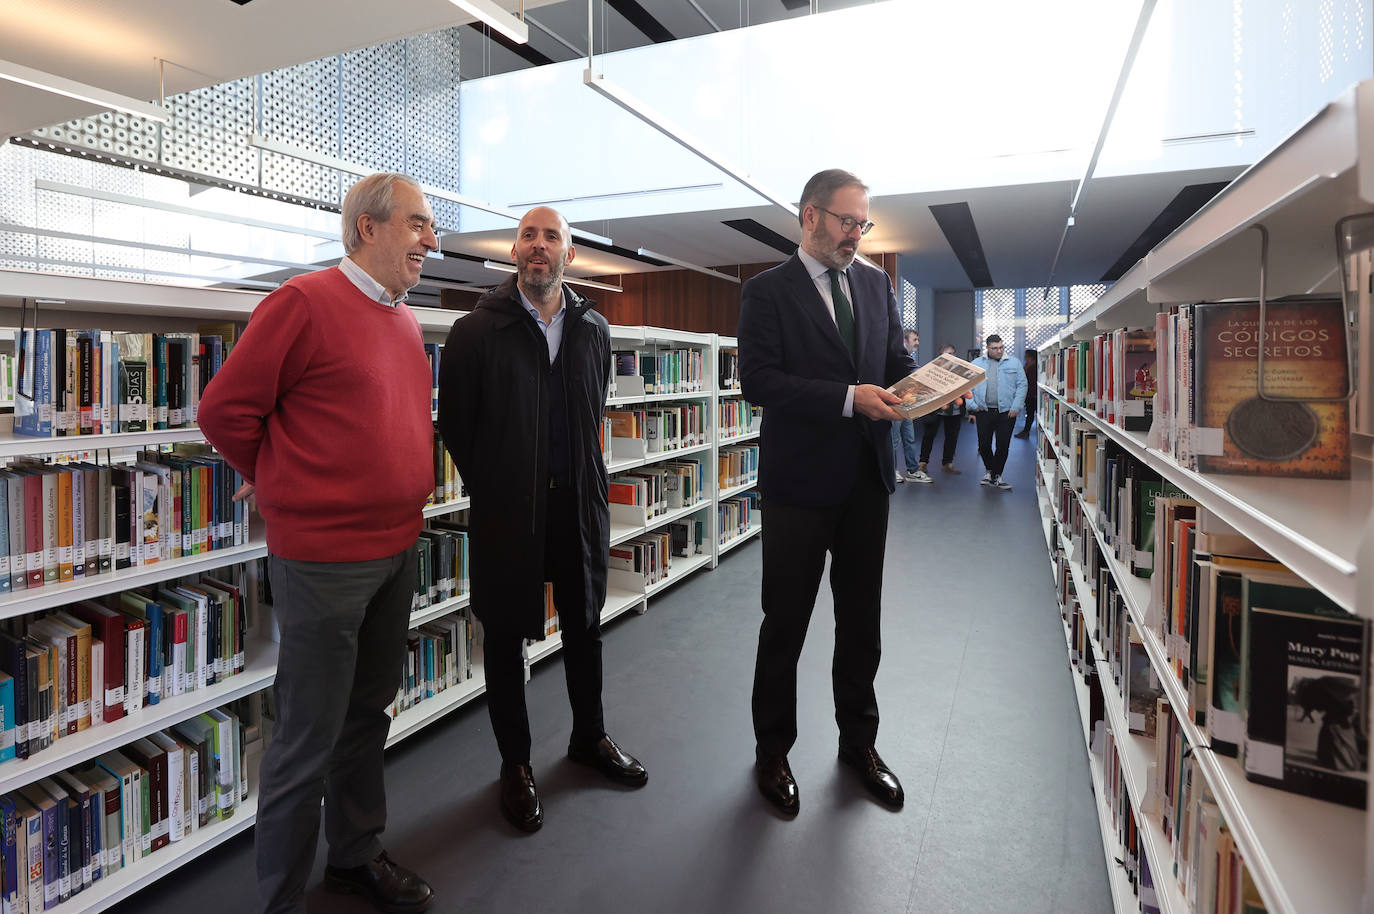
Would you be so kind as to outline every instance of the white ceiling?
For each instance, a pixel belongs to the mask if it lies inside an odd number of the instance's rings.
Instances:
[[[373,0],[253,0],[243,7],[229,0],[8,0],[0,5],[0,58],[145,100],[158,95],[156,57],[168,60],[166,92],[170,94],[469,21],[449,0],[407,0],[403,3],[378,3]],[[968,202],[996,285],[1006,287],[1036,286],[1052,281],[1049,272],[1067,214],[1073,182],[1054,183],[886,197],[873,200],[872,217],[878,225],[864,243],[866,251],[901,253],[920,284],[940,288],[969,288],[970,282],[929,211],[930,204]],[[1096,281],[1184,185],[1229,180],[1240,168],[1099,179],[1090,184],[1052,280],[1056,285]],[[763,205],[729,212],[714,211],[591,222],[584,226],[631,250],[642,247],[705,266],[774,261],[784,255],[721,224],[724,219],[753,218],[789,239],[797,239],[795,219],[774,206]],[[94,106],[0,81],[0,137],[90,114]],[[807,14],[806,9],[788,10],[781,0],[695,0],[721,29]],[[534,19],[585,52],[586,0],[525,0]],[[462,61],[466,78],[530,65],[471,29],[464,29]],[[645,45],[649,40],[603,0],[595,0],[598,51]],[[687,0],[639,0],[677,38],[714,30]],[[444,249],[508,262],[512,230],[444,237]],[[581,247],[572,273],[583,276],[643,271],[646,264]],[[451,257],[428,265],[425,272],[462,282],[492,284],[503,277],[476,264]],[[532,25],[531,45],[556,61],[571,59],[574,52]],[[825,12],[867,0],[822,0]],[[505,8],[518,8],[520,0],[499,0]]]
[[[169,95],[400,38],[470,22],[473,18],[446,0],[408,0],[383,4],[372,0],[253,0],[242,7],[231,0],[6,0],[0,4],[0,58],[142,100],[156,100],[159,94],[158,58],[165,60],[166,91]],[[95,113],[100,108],[0,79],[0,138]],[[518,8],[520,0],[497,0],[504,8]],[[551,0],[526,0],[526,8],[538,8]]]

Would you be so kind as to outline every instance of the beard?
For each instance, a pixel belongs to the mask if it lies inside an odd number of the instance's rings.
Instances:
[[[843,237],[836,237],[826,231],[818,230],[813,237],[813,243],[820,253],[815,255],[818,260],[828,268],[842,271],[848,269],[857,256],[857,244],[850,239]]]
[[[538,297],[543,298],[547,297],[555,290],[561,287],[563,272],[563,263],[550,263],[548,269],[541,273],[537,273],[529,267],[526,262],[519,265],[518,276],[521,286]]]

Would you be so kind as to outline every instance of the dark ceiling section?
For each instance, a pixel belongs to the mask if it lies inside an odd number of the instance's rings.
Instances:
[[[1101,282],[1115,282],[1147,253],[1182,224],[1225,187],[1228,181],[1185,186],[1165,207],[1150,224],[1131,244],[1101,278]]]
[[[469,27],[532,65],[539,66],[556,62],[528,44],[519,44],[511,40],[504,35],[491,29],[481,22],[471,22]]]
[[[673,41],[676,37],[646,9],[636,0],[607,0],[608,4],[638,30],[653,42],[658,43]]]
[[[581,238],[573,235],[573,246],[587,248],[629,259],[654,266],[669,266],[667,262],[646,256],[641,256],[637,251],[621,247],[617,245],[608,245],[585,238]]]
[[[794,11],[809,7],[810,0],[782,0],[783,7],[789,11]]]
[[[792,255],[797,250],[797,243],[750,218],[724,220],[723,224],[788,256]]]
[[[929,208],[974,288],[991,288],[994,284],[988,268],[986,257],[967,202],[932,205]]]

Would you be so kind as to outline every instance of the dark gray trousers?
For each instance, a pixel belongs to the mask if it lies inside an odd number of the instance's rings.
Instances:
[[[304,893],[317,847],[322,797],[330,865],[341,867],[359,866],[381,852],[380,836],[386,821],[383,751],[391,720],[387,712],[401,682],[408,622],[417,574],[417,553],[414,546],[389,558],[359,562],[305,562],[269,555],[269,571],[280,638],[278,669],[274,686],[277,721],[261,766],[256,831],[256,853],[260,910],[265,914],[305,914]]]

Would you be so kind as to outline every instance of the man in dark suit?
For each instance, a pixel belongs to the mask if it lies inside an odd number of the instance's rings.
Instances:
[[[879,714],[873,685],[880,659],[880,606],[889,496],[895,489],[890,423],[902,418],[891,406],[899,400],[885,389],[916,368],[906,349],[892,285],[884,272],[855,261],[860,237],[870,229],[868,188],[855,175],[834,168],[814,175],[805,185],[800,204],[801,246],[786,263],[755,277],[743,286],[738,338],[743,396],[764,408],[759,479],[766,521],[763,537],[762,621],[752,699],[758,785],[766,797],[787,815],[799,810],[799,793],[786,757],[796,739],[796,669],[828,552],[831,556],[830,583],[835,605],[836,641],[832,675],[841,761],[857,770],[866,787],[886,805],[899,809],[905,798],[899,781],[875,750]]]

